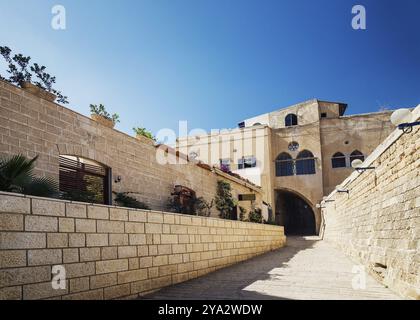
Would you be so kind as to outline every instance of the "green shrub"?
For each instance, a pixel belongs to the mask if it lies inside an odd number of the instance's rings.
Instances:
[[[133,197],[129,196],[130,192],[114,192],[115,196],[114,201],[120,206],[130,208],[141,209],[150,210],[149,206],[143,202],[139,201]]]

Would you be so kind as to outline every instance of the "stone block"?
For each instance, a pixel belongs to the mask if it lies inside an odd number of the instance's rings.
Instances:
[[[2,232],[0,235],[0,249],[25,249],[42,248],[46,248],[46,233],[16,232]]]
[[[150,223],[156,223],[160,224],[163,223],[164,219],[163,218],[163,214],[159,212],[154,212],[152,211],[147,213],[147,222]]]
[[[127,296],[131,294],[130,288],[130,284],[123,284],[125,285],[121,285],[110,287],[108,287],[104,289],[104,299],[108,299],[107,300],[119,298]]]
[[[129,210],[129,221],[136,222],[147,222],[147,212],[141,211],[135,211]]]
[[[68,234],[56,233],[48,233],[47,236],[47,247],[50,248],[63,248],[68,247]]]
[[[75,248],[76,247],[85,247],[86,243],[86,235],[83,233],[76,233],[74,234],[69,234],[69,247]]]
[[[86,234],[86,246],[89,247],[95,247],[108,246],[108,234]]]
[[[83,219],[76,219],[76,232],[87,233],[92,233],[96,232],[96,222],[95,220]]]
[[[118,246],[127,245],[129,244],[129,240],[128,239],[129,235],[127,234],[121,233],[123,234],[109,234],[109,244],[112,246]]]
[[[99,221],[101,220],[97,221],[97,232],[100,233],[124,233],[124,222],[116,221]]]
[[[162,226],[161,224],[147,223],[145,225],[145,232],[149,234],[161,234],[162,232]]]
[[[94,247],[96,248],[80,248],[79,250],[80,258],[80,262],[95,261],[97,261],[101,259],[101,255],[100,248]]]
[[[4,269],[0,270],[0,284],[5,287],[12,286],[41,282],[46,281],[51,281],[51,266],[43,266],[41,267],[32,267],[18,268]]]
[[[4,250],[0,251],[0,269],[7,268],[21,267],[26,266],[26,251],[24,250]]]
[[[70,285],[69,289],[69,293],[76,293],[86,291],[88,291],[90,288],[89,282],[90,283],[89,277],[81,277],[83,278],[78,278],[70,279],[69,284]]]
[[[0,288],[0,300],[21,300],[22,298],[22,287],[20,286],[14,286],[16,287],[12,287]]]
[[[12,214],[4,213],[0,212],[0,230],[3,231],[23,231],[23,215],[19,214]],[[1,200],[1,195],[0,197],[0,202]]]
[[[28,266],[48,265],[52,265],[61,264],[62,262],[62,251],[59,249],[42,249],[38,250],[28,250]]]
[[[161,256],[157,256],[153,257],[153,266],[156,267],[154,266],[159,266],[168,264],[168,257],[167,255],[163,255]]]
[[[118,257],[119,259],[123,258],[127,258],[136,257],[137,255],[137,247],[135,246],[120,246],[122,247],[118,247]]]
[[[153,266],[153,258],[151,257],[143,257],[139,259],[140,268],[148,268]]]
[[[67,233],[71,233],[75,232],[75,224],[74,219],[70,218],[59,218],[59,232]]]
[[[96,263],[96,273],[99,274],[116,272],[129,270],[128,269],[128,259],[118,259],[118,260],[98,261]]]
[[[144,233],[144,223],[132,222],[125,222],[125,233]]]
[[[60,296],[68,293],[68,286],[67,284],[65,289],[53,289],[52,284],[49,280],[48,282],[24,285],[23,288],[23,299],[26,300],[36,300],[54,297]]]
[[[52,217],[38,216],[29,215],[25,217],[25,230],[27,231],[54,232],[58,232],[58,220],[56,217]]]
[[[178,244],[178,237],[177,235],[169,234],[165,234],[161,235],[161,243],[164,244]]]
[[[146,243],[146,235],[144,234],[130,234],[129,237],[129,241],[130,245],[145,245]]]
[[[35,215],[61,216],[64,217],[65,215],[65,202],[49,200],[39,199],[32,199],[32,213]]]
[[[105,274],[97,275],[90,277],[90,288],[93,289],[101,288],[106,287],[112,286],[117,284],[117,273],[109,273]]]
[[[70,203],[66,203],[66,215],[67,217],[76,218],[87,218],[87,210],[86,205],[82,204]]]
[[[126,209],[114,208],[110,208],[110,220],[127,221],[128,221],[128,210]]]
[[[123,272],[119,272],[118,275],[118,283],[121,284],[138,281],[147,279],[148,278],[148,274],[147,269],[137,269],[139,270],[135,270]]]
[[[114,260],[118,258],[118,252],[117,247],[102,247],[101,250],[101,260]]]
[[[79,262],[79,249],[75,248],[70,248],[72,249],[62,249],[63,251],[63,263],[74,263]]]
[[[25,197],[17,196],[0,195],[0,212],[11,213],[24,213],[29,214],[30,212],[30,199]]]
[[[109,220],[109,208],[104,206],[97,206],[89,205],[88,207],[87,205],[88,213],[88,218],[92,219]]]
[[[66,264],[64,265],[66,272],[66,277],[70,279],[71,278],[76,278],[94,275],[95,273],[95,263],[93,262],[84,262],[80,263]]]

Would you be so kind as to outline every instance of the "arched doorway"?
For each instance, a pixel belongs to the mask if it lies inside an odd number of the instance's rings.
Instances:
[[[309,203],[301,196],[293,192],[285,190],[276,190],[276,220],[277,224],[284,226],[286,235],[303,235],[307,236],[312,235],[316,235],[316,224],[314,211]]]

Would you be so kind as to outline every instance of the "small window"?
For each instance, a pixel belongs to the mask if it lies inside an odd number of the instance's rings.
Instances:
[[[338,152],[334,154],[332,158],[332,168],[341,168],[346,167],[346,159],[345,155],[340,152]]]
[[[256,167],[256,159],[254,156],[250,156],[248,157],[244,157],[238,160],[238,169],[243,169]]]
[[[285,119],[285,126],[287,127],[294,126],[298,125],[298,119],[296,115],[294,114],[288,114]]]
[[[111,169],[95,161],[77,156],[67,155],[59,155],[59,189],[65,199],[69,200],[94,203],[103,204],[111,204],[112,200],[111,183],[110,179],[112,175]]]
[[[309,175],[314,174],[316,173],[315,164],[315,159],[313,155],[310,151],[306,150],[304,150],[298,154],[296,162],[296,174],[299,175]]]
[[[241,128],[245,128],[245,122],[242,122],[238,124],[238,127]]]
[[[357,150],[353,151],[350,155],[350,165],[354,160],[359,159],[364,162],[365,158],[362,152],[361,152]]]
[[[294,174],[294,162],[292,158],[289,154],[284,152],[279,155],[276,160],[276,175],[277,177],[286,176],[293,176]]]
[[[327,118],[327,113],[321,113],[321,118]]]

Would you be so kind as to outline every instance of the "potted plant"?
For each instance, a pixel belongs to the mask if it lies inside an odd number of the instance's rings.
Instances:
[[[115,124],[119,122],[120,122],[119,117],[119,115],[115,113],[112,115],[106,111],[105,107],[102,103],[98,105],[90,104],[91,118],[96,121],[107,127],[112,128],[114,128]]]
[[[136,134],[137,139],[152,145],[156,142],[156,138],[154,137],[152,133],[145,128],[138,127],[134,127],[133,130]]]
[[[1,76],[0,79],[20,86],[21,88],[30,93],[51,102],[57,101],[59,103],[66,104],[68,103],[67,98],[59,91],[53,88],[53,84],[56,82],[56,78],[45,72],[46,68],[45,66],[41,66],[36,63],[29,67],[29,65],[31,58],[23,56],[22,54],[17,54],[12,57],[11,54],[11,49],[5,46],[6,47],[0,47],[0,53],[3,57],[8,65],[8,69],[7,71],[11,76],[7,79]],[[33,76],[37,77],[37,81],[32,81]]]

